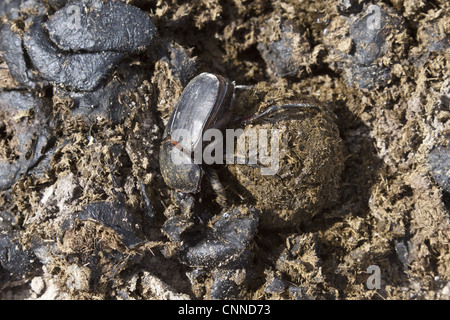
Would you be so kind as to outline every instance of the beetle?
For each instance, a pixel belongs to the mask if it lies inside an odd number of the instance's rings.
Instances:
[[[232,119],[231,108],[233,104],[235,89],[242,86],[237,86],[232,82],[220,75],[204,72],[192,79],[184,89],[176,106],[169,119],[163,135],[160,151],[160,165],[161,173],[166,184],[177,192],[178,201],[191,207],[194,201],[192,195],[199,192],[201,184],[205,171],[209,173],[214,191],[221,196],[224,192],[214,172],[203,166],[194,162],[193,151],[204,147],[203,140],[203,135],[207,129],[224,129]],[[307,103],[292,103],[294,104],[275,105],[268,108],[262,112],[239,120],[244,123],[252,122],[269,114],[283,109],[304,108],[319,108],[317,106]],[[174,134],[183,130],[186,135]],[[181,161],[173,161],[177,158]]]
[[[189,160],[192,158],[192,152],[202,144],[203,133],[207,130],[213,128],[217,128],[220,124],[229,123],[231,115],[229,109],[234,92],[234,84],[225,78],[221,76],[208,73],[202,73],[189,82],[182,94],[177,105],[168,121],[164,134],[160,154],[160,166],[163,177],[167,185],[172,188],[186,194],[196,193],[200,190],[200,185],[203,174],[201,166]],[[173,139],[174,130],[180,130],[184,129],[191,135],[189,140],[186,136]],[[177,164],[172,160],[179,157],[183,163]]]

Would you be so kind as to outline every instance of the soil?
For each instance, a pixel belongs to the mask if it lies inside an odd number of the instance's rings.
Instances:
[[[152,17],[158,37],[148,49],[128,53],[93,92],[82,92],[34,77],[16,78],[4,52],[0,57],[0,299],[352,299],[450,299],[450,37],[450,2],[443,0],[428,1],[396,0],[378,2],[333,0],[321,1],[206,0],[190,1],[123,0]],[[237,90],[233,108],[236,117],[249,116],[275,104],[302,102],[314,104],[318,109],[280,111],[268,119],[245,125],[234,123],[233,127],[280,130],[280,169],[277,176],[261,176],[259,168],[234,164],[213,167],[226,190],[230,206],[242,208],[254,207],[260,213],[257,231],[247,249],[245,263],[221,269],[193,268],[179,260],[178,245],[161,230],[168,216],[177,215],[178,205],[159,171],[159,150],[165,125],[188,81],[201,72],[217,73],[248,88]],[[206,178],[196,199],[201,203],[199,216],[214,220],[222,209]],[[38,12],[25,7],[20,18],[5,10],[2,21],[21,37],[27,30],[25,18]],[[50,16],[68,1],[44,0],[38,7]],[[232,280],[233,295],[219,294],[224,277]],[[10,10],[11,0],[0,9]],[[30,67],[29,57],[24,56],[26,67]],[[373,20],[379,12],[379,26]]]

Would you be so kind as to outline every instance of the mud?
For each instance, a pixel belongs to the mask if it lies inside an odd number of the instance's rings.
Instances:
[[[61,50],[70,51],[86,51],[90,52],[109,51],[131,52],[142,51],[151,44],[156,34],[156,29],[151,19],[144,12],[133,6],[129,6],[120,2],[109,2],[105,3],[97,0],[80,1],[75,5],[63,7],[67,9],[59,10],[46,22],[45,26],[51,40],[58,45]],[[79,18],[73,17],[77,10],[83,10],[88,11],[88,15],[80,15]]]
[[[141,12],[149,30],[139,34],[148,45],[126,40],[111,43],[108,33],[95,33],[103,47],[92,47],[75,32],[76,44],[58,40],[48,31],[66,5],[92,1],[12,1],[0,3],[2,19],[0,69],[0,291],[1,299],[433,299],[450,299],[450,196],[449,185],[450,88],[449,1],[418,2],[413,0],[371,1],[195,1],[103,1],[107,7]],[[258,168],[235,164],[213,166],[225,189],[232,219],[222,213],[217,196],[206,177],[196,198],[195,219],[186,224],[182,219],[173,220],[178,240],[163,231],[169,217],[180,217],[178,204],[163,180],[159,168],[159,150],[164,127],[185,85],[199,72],[214,72],[249,88],[237,91],[233,111],[236,117],[247,117],[272,105],[303,101],[317,105],[318,109],[280,111],[266,119],[245,125],[234,122],[231,127],[280,129],[280,170],[277,176],[261,176]],[[379,288],[370,286],[373,267],[379,268]],[[215,254],[233,263],[216,266]],[[379,12],[380,26],[372,20]]]

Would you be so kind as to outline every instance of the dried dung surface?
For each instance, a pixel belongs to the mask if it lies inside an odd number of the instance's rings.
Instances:
[[[333,0],[322,1],[206,0],[189,1],[115,0],[11,0],[0,3],[1,26],[0,57],[0,299],[438,299],[450,299],[450,2],[443,1],[394,0],[382,2]],[[318,105],[318,109],[280,111],[267,120],[245,125],[234,123],[233,128],[277,129],[281,135],[279,171],[276,176],[262,176],[259,168],[234,164],[215,166],[217,174],[226,191],[230,211],[222,216],[219,199],[206,178],[196,199],[199,203],[193,222],[180,218],[176,200],[164,182],[159,169],[160,143],[168,119],[187,83],[201,71],[219,74],[248,88],[236,91],[233,110],[236,117],[248,116],[275,104],[305,101]],[[80,13],[100,17],[105,21],[76,20],[77,7]],[[127,26],[114,22],[123,18]],[[80,33],[77,26],[90,31]],[[59,24],[58,19],[73,19]]]

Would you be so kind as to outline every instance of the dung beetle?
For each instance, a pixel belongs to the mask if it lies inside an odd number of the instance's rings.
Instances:
[[[216,174],[209,166],[196,162],[195,155],[196,151],[205,149],[204,136],[208,129],[224,129],[232,120],[232,107],[236,89],[247,88],[246,86],[238,86],[221,75],[202,73],[189,82],[183,91],[179,100],[169,119],[163,135],[160,151],[160,167],[162,176],[168,186],[174,189],[181,215],[175,214],[169,210],[165,214],[167,219],[161,230],[169,239],[177,244],[180,262],[195,268],[213,269],[214,284],[211,290],[211,297],[220,297],[233,291],[239,285],[228,278],[230,270],[242,268],[251,256],[250,244],[256,232],[260,213],[249,205],[227,208],[225,191]],[[207,217],[209,223],[205,223],[200,215],[193,212],[194,195],[200,191],[202,179],[206,173],[210,181],[212,189],[218,194],[217,203],[225,210],[213,218]],[[306,103],[288,104],[271,106],[260,113],[234,121],[245,123],[252,122],[280,110],[307,107],[318,108]],[[173,248],[165,252],[170,255]]]
[[[185,194],[191,194],[199,192],[203,173],[202,166],[191,161],[194,149],[202,147],[203,135],[206,130],[226,125],[231,119],[230,108],[234,92],[234,84],[222,76],[209,73],[201,73],[187,85],[182,94],[175,109],[170,117],[164,133],[160,153],[160,165],[162,176],[168,186]],[[190,139],[185,136],[172,137],[175,131],[182,132],[183,129],[188,134]],[[181,160],[178,164],[173,161],[177,157]]]
[[[164,133],[160,150],[160,165],[161,173],[166,184],[177,192],[178,200],[191,208],[194,201],[192,195],[199,192],[203,176],[206,169],[209,175],[213,189],[220,197],[223,190],[214,172],[194,162],[194,149],[204,148],[203,135],[207,129],[224,129],[232,119],[231,107],[233,103],[235,89],[242,86],[237,86],[223,76],[205,72],[200,74],[191,80],[185,88],[174,110],[169,119]],[[241,122],[247,123],[282,109],[289,109],[306,107],[311,108],[317,108],[317,106],[306,103],[275,105],[268,108],[261,113],[242,119]],[[177,162],[173,159],[181,159]]]

